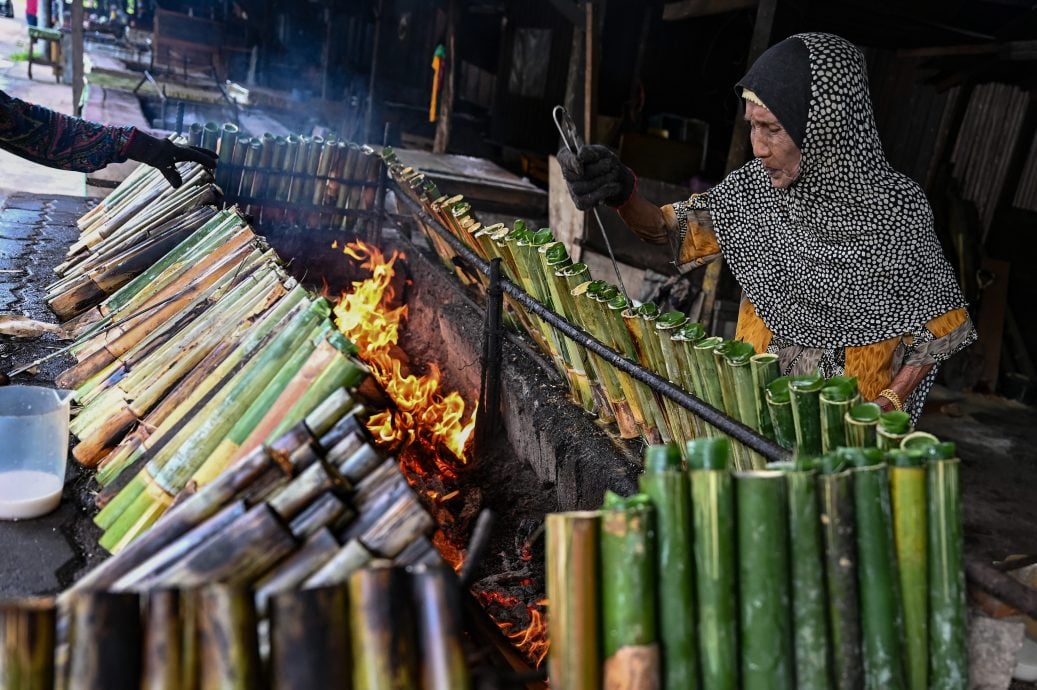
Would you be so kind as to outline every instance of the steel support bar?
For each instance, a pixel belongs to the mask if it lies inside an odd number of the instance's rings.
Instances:
[[[769,461],[779,461],[791,459],[789,452],[745,425],[732,418],[695,396],[620,354],[531,297],[521,288],[503,276],[500,281],[503,291],[576,343],[600,356],[604,360],[660,393],[721,431],[759,453]],[[489,275],[490,265],[461,242],[428,213],[394,182],[398,198],[449,244],[451,248],[482,273]]]

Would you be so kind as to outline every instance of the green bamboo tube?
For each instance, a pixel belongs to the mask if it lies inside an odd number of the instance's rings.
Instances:
[[[756,386],[754,381],[750,362],[755,351],[751,344],[736,340],[727,342],[721,349],[726,377],[730,382],[734,394],[738,412],[735,418],[759,432],[756,410]],[[744,469],[763,469],[766,465],[766,459],[758,453],[738,442],[736,448],[741,462],[740,467]]]
[[[228,122],[219,127],[218,152],[219,160],[226,164],[233,164],[235,145],[240,133],[240,129],[233,123]],[[225,189],[231,173],[230,169],[225,164],[222,170],[217,170],[217,185]]]
[[[757,428],[761,434],[774,441],[775,436],[770,414],[767,403],[766,390],[768,384],[780,375],[778,359],[777,354],[767,353],[762,353],[751,356],[750,363],[754,386],[755,413],[757,422]]]
[[[871,690],[899,690],[906,687],[903,662],[902,623],[896,567],[888,468],[880,459],[858,448],[848,448],[847,456],[853,464],[853,482],[858,548],[858,570],[861,616],[862,646],[866,689]]]
[[[621,314],[637,354],[638,361],[644,366],[659,375],[665,377],[665,366],[658,340],[654,335],[654,326],[659,314],[658,307],[651,303],[646,303],[636,308],[628,308]],[[678,406],[669,398],[660,395],[656,397],[661,413],[659,430],[665,443],[679,439],[681,435]]]
[[[287,202],[292,185],[293,172],[297,166],[300,156],[305,157],[304,139],[300,136],[292,133],[285,138],[285,149],[282,164],[279,168],[279,175],[277,183],[277,189],[274,199],[279,202]]]
[[[644,405],[638,392],[637,383],[626,373],[603,361],[604,368],[616,379],[623,396],[623,400],[642,436],[650,441],[649,427],[655,426],[653,421],[650,425],[646,420]],[[608,285],[589,296],[594,306],[594,319],[598,326],[598,339],[619,352],[621,347],[610,327],[613,322],[609,304],[616,299],[624,299],[616,286]]]
[[[723,398],[721,383],[717,371],[713,353],[716,347],[722,343],[723,339],[715,336],[704,338],[693,345],[692,351],[696,362],[699,379],[702,385],[702,393],[700,397],[713,407],[721,411],[726,411]]]
[[[817,479],[825,565],[824,569],[827,598],[828,624],[831,642],[831,664],[833,687],[837,690],[855,690],[863,686],[863,667],[861,658],[857,569],[857,552],[852,474],[839,456],[828,454],[820,459],[820,474]]]
[[[354,690],[416,690],[420,687],[415,627],[410,578],[402,567],[392,566],[387,560],[355,572],[349,577],[350,623],[354,669],[353,686]]]
[[[687,390],[684,374],[676,345],[672,340],[672,335],[685,326],[688,322],[687,316],[679,311],[670,311],[659,316],[656,321],[654,333],[656,337],[665,371],[663,376],[676,386]],[[685,448],[686,442],[700,435],[695,423],[696,417],[689,411],[679,405],[673,404],[674,414],[681,435],[679,448]]]
[[[30,600],[0,602],[0,687],[21,690],[50,690],[54,687],[55,669],[56,607],[53,598],[35,598]]]
[[[901,411],[888,411],[882,413],[879,418],[876,430],[876,446],[883,450],[894,450],[899,448],[902,441],[911,430],[911,419],[908,413]]]
[[[816,375],[792,376],[789,381],[789,389],[792,407],[792,412],[796,436],[796,445],[797,453],[807,456],[815,456],[821,453],[820,393],[825,381]]]
[[[738,687],[738,670],[737,613],[735,591],[737,576],[735,553],[735,518],[734,493],[730,471],[730,442],[724,437],[695,439],[686,444],[692,497],[692,515],[698,635],[702,687],[711,690],[734,690]]]
[[[826,690],[831,687],[828,623],[828,608],[825,596],[824,545],[816,472],[797,468],[785,473],[788,497],[788,512],[790,547],[789,554],[790,562],[796,687],[802,690]]]
[[[925,690],[928,686],[928,601],[926,472],[923,453],[890,452],[891,465],[889,471],[895,545],[900,588],[903,605],[903,625],[906,648],[906,663],[909,690]]]
[[[795,429],[789,385],[790,377],[782,376],[773,380],[767,385],[766,396],[768,409],[776,442],[783,447],[790,450],[796,447]]]
[[[671,333],[670,338],[674,346],[684,389],[702,400],[702,386],[693,352],[693,345],[705,337],[704,327],[700,323],[687,322],[678,329]],[[695,437],[705,436],[711,434],[711,427],[695,414],[689,413]]]
[[[694,690],[698,687],[696,622],[694,588],[691,494],[688,476],[682,467],[681,453],[673,444],[649,446],[645,458],[645,472],[640,481],[640,490],[650,498],[655,509],[656,523],[656,571],[658,575],[656,590],[656,604],[659,616],[659,641],[663,662],[662,690]]]
[[[857,395],[855,379],[846,380],[845,377],[837,381],[830,378],[821,390],[820,399],[821,449],[826,454],[846,445],[845,418],[846,414],[854,404]]]
[[[212,121],[208,121],[203,126],[201,142],[201,146],[212,151],[216,151],[220,137],[220,125]]]
[[[737,513],[738,585],[741,662],[740,687],[744,690],[771,690],[795,687],[794,675],[795,667],[787,574],[789,570],[788,500],[785,478],[782,472],[770,470],[735,473],[735,484]]]
[[[913,431],[905,436],[901,441],[900,445],[900,449],[908,452],[917,451],[927,453],[929,447],[940,443],[939,439],[931,433],[920,431]]]
[[[852,447],[874,447],[876,443],[876,430],[881,412],[881,408],[873,402],[864,402],[853,406],[844,418],[845,423],[846,445]]]
[[[599,550],[601,512],[584,512],[550,513],[546,517],[545,576],[548,605],[548,635],[551,642],[548,652],[548,668],[552,686],[560,690],[601,690],[601,652]]]
[[[643,687],[658,688],[661,664],[657,633],[654,512],[650,499],[641,493],[624,499],[610,491],[605,496],[601,527],[601,561],[602,621],[604,648],[603,688],[612,689]]]
[[[721,409],[730,417],[741,421],[736,392],[731,374],[725,364],[725,352],[736,341],[728,340],[719,340],[712,352],[712,356],[715,374],[720,386],[722,405]]]
[[[929,632],[930,686],[933,690],[948,690],[965,687],[968,681],[968,654],[966,630],[966,613],[963,534],[959,471],[960,463],[953,443],[939,443],[928,448],[927,477],[928,507]]]
[[[633,362],[639,361],[636,347],[626,324],[627,320],[625,315],[629,309],[625,296],[620,294],[607,303],[605,313],[616,350]],[[661,406],[655,394],[647,385],[628,376],[624,375],[634,389],[645,420],[645,438],[649,443],[662,442],[665,422]]]
[[[227,173],[224,180],[225,187],[222,187],[226,193],[234,197],[238,196],[240,192],[241,181],[244,173],[243,167],[247,153],[252,141],[251,137],[239,135],[234,142],[234,147],[231,156],[231,161],[233,166]]]

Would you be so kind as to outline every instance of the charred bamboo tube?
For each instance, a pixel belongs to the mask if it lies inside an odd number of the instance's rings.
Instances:
[[[772,440],[776,438],[767,402],[767,386],[780,375],[777,355],[770,353],[762,353],[751,356],[750,363],[754,387],[754,406],[757,428],[761,434]]]
[[[927,469],[929,556],[929,657],[931,661],[929,687],[938,690],[964,687],[968,683],[965,591],[963,534],[959,471],[960,463],[953,443],[940,443],[929,447]]]
[[[191,124],[188,129],[188,144],[192,146],[201,146],[202,140],[203,124],[196,121]]]
[[[874,447],[876,443],[877,424],[882,410],[876,403],[866,402],[854,405],[846,415],[845,419],[846,445],[852,447]]]
[[[901,442],[911,430],[911,418],[908,413],[901,411],[889,411],[881,413],[876,429],[876,445],[883,450],[894,450],[899,448]]]
[[[257,610],[263,616],[268,610],[270,599],[277,594],[298,588],[305,580],[326,563],[339,551],[340,544],[329,529],[322,528],[310,536],[300,548],[285,559],[260,579],[254,586]]]
[[[224,585],[208,585],[197,591],[198,603],[196,614],[198,618],[199,690],[250,690],[261,687],[262,671],[258,640],[256,611],[253,597],[247,589]]]
[[[349,606],[347,590],[343,584],[305,590],[287,590],[274,595],[270,601],[270,643],[269,690],[295,690],[303,688],[349,688],[352,681],[352,662],[350,657]]]
[[[472,686],[462,644],[464,632],[463,627],[460,595],[455,574],[447,566],[433,567],[420,566],[411,570],[417,614],[417,635],[420,646],[422,689],[427,690],[467,690]]]
[[[418,500],[414,492],[408,491],[387,510],[361,537],[362,543],[373,553],[384,558],[394,558],[413,541],[421,536],[430,534],[435,527],[435,522]]]
[[[840,380],[829,379],[820,394],[820,406],[821,438],[822,452],[828,453],[846,445],[845,417],[853,405],[857,395],[856,379],[844,377]]]
[[[862,642],[865,676],[865,687],[872,689],[905,688],[905,681],[901,635],[902,625],[896,567],[888,471],[877,451],[878,457],[859,449],[848,449],[848,456],[854,465],[853,476],[858,552],[858,572],[860,592]]]
[[[702,687],[712,690],[735,690],[738,686],[737,610],[736,605],[735,517],[734,492],[730,470],[730,446],[727,437],[695,439],[688,443],[687,451],[692,497],[693,535],[700,667],[702,676]]]
[[[894,534],[899,582],[903,605],[903,627],[905,642],[908,690],[925,690],[928,686],[928,595],[926,470],[923,453],[890,452],[891,466],[889,470]]]
[[[354,515],[343,501],[332,493],[326,493],[318,498],[291,521],[290,528],[293,534],[299,539],[306,539],[326,527],[334,528],[338,525],[353,519]]]
[[[797,453],[806,457],[814,457],[822,452],[821,431],[820,393],[825,381],[817,375],[793,376],[789,381],[792,414],[795,428]]]
[[[641,493],[625,499],[611,492],[606,492],[601,524],[601,546],[602,622],[604,645],[603,687],[611,689],[658,688],[660,684],[661,661],[656,629],[657,623],[656,598],[654,589],[655,577],[654,512],[649,498]]]
[[[797,467],[785,473],[788,498],[788,518],[790,542],[791,592],[796,687],[802,690],[826,690],[831,687],[829,663],[830,655],[824,573],[824,552],[816,476],[815,470]]]
[[[695,630],[696,613],[694,591],[691,490],[688,476],[682,467],[681,455],[674,445],[649,446],[645,459],[645,472],[640,481],[641,491],[651,499],[656,514],[656,570],[658,577],[656,596],[660,648],[663,668],[661,688],[665,690],[694,690],[698,688],[697,645]]]
[[[55,661],[54,656],[56,632],[56,615],[55,602],[49,597],[19,601],[10,601],[0,604],[0,687],[24,690],[50,690],[54,687],[55,675]]]
[[[348,542],[326,563],[313,574],[306,579],[303,584],[304,588],[320,587],[337,584],[345,584],[352,573],[356,572],[371,563],[374,557],[358,540],[354,539]]]
[[[138,595],[133,593],[115,593],[99,591],[82,591],[74,594],[71,601],[71,622],[69,632],[67,689],[72,690],[135,690],[139,687],[142,665],[140,604]]]
[[[794,687],[795,660],[792,644],[788,583],[784,574],[789,572],[788,531],[788,501],[785,478],[780,471],[766,470],[735,473],[738,544],[738,594],[740,606],[741,686],[744,690],[770,690]]]
[[[350,631],[354,664],[353,686],[355,690],[417,690],[420,686],[410,579],[403,569],[389,565],[378,565],[354,572],[349,578],[350,620]]]
[[[861,657],[857,571],[857,548],[852,474],[838,456],[829,453],[821,458],[818,485],[820,516],[824,546],[826,592],[831,640],[831,665],[834,689],[839,690],[850,690],[863,687],[864,671]]]
[[[183,619],[189,610],[188,606],[181,607],[181,593],[174,589],[161,589],[148,592],[146,596],[146,613],[144,617],[143,644],[143,666],[140,690],[178,690],[192,687],[197,669],[187,667],[185,656],[185,627]]]
[[[599,540],[601,517],[599,512],[549,513],[546,518],[546,590],[549,603],[548,631],[551,642],[548,654],[551,684],[559,690],[601,690],[601,652],[599,588]]]

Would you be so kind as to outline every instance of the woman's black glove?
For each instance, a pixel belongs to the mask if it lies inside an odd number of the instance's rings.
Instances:
[[[192,162],[200,164],[208,170],[214,169],[218,160],[217,154],[210,150],[193,146],[178,145],[167,139],[157,138],[137,130],[130,139],[126,149],[126,158],[144,163],[158,169],[175,189],[183,184],[182,178],[176,168],[176,164],[182,162]]]
[[[586,211],[602,203],[615,207],[621,206],[630,198],[635,186],[635,176],[621,161],[618,155],[607,147],[600,145],[584,145],[575,156],[564,147],[557,154],[563,176],[567,183],[570,195],[578,209]]]

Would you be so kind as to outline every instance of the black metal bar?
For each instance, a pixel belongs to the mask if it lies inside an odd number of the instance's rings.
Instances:
[[[185,109],[185,102],[181,100],[177,103],[176,126],[176,130],[177,134],[183,134],[183,128]]]
[[[484,324],[481,381],[478,416],[476,422],[475,439],[476,449],[486,448],[497,431],[500,427],[500,397],[502,320],[503,302],[503,291],[501,285],[501,260],[495,257],[490,263],[489,285],[487,291],[486,314]]]
[[[620,354],[531,297],[521,288],[506,278],[501,278],[502,289],[513,298],[576,343],[600,356],[604,360],[660,393],[726,434],[757,452],[770,461],[790,460],[791,454],[785,449],[700,399]],[[485,274],[489,274],[489,264],[473,252],[423,209],[419,203],[393,183],[399,192],[397,196],[424,222],[435,231],[460,255],[473,266]]]

